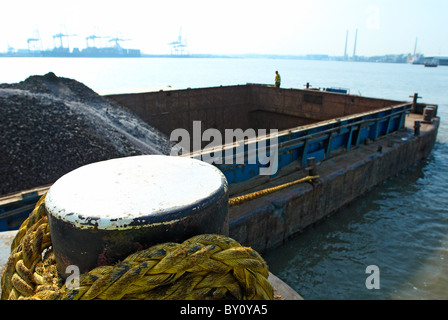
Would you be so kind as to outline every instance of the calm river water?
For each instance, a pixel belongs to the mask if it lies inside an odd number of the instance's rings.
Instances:
[[[170,86],[178,89],[252,83],[273,83],[275,69],[282,75],[282,88],[303,88],[307,81],[313,87],[339,87],[348,88],[352,94],[408,101],[412,100],[411,96],[417,92],[424,102],[438,104],[441,123],[436,144],[430,156],[407,171],[387,181],[326,220],[265,255],[271,271],[282,279],[307,299],[448,299],[448,184],[448,129],[446,121],[448,110],[448,67],[428,68],[419,65],[268,59],[211,59],[175,58],[98,59],[73,58],[0,58],[0,82],[19,82],[31,75],[52,72],[59,76],[72,78],[85,84],[99,93],[115,91],[126,92],[136,89]],[[366,284],[367,277],[366,268],[371,265],[378,266],[380,289],[367,289]]]

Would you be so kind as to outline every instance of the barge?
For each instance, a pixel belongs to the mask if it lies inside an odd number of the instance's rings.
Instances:
[[[319,178],[305,183],[297,184],[285,189],[229,208],[229,229],[231,237],[262,252],[280,245],[309,226],[334,213],[339,209],[387,179],[396,175],[427,156],[431,151],[436,139],[440,120],[437,116],[437,105],[417,102],[418,93],[411,102],[365,97],[336,92],[307,89],[280,89],[269,85],[247,84],[247,85],[128,94],[116,94],[107,96],[133,111],[146,122],[169,136],[177,129],[182,128],[189,133],[191,152],[181,155],[210,160],[221,154],[221,160],[214,163],[225,175],[229,183],[229,196],[234,197],[277,186],[309,176],[317,174]],[[247,134],[241,141],[234,141],[223,145],[215,144],[210,147],[210,138],[203,140],[199,147],[194,135],[202,136],[211,128],[217,129],[224,136],[229,128],[238,129]],[[259,174],[269,166],[273,164],[249,161],[262,147],[267,157],[277,161],[275,170],[268,174]],[[249,135],[250,130],[257,132],[264,129],[267,135],[254,137]],[[277,148],[269,148],[274,140]],[[268,135],[273,128],[279,132]],[[243,163],[237,159],[245,159]]]
[[[229,236],[244,245],[249,246],[261,253],[279,246],[308,227],[327,217],[376,186],[410,167],[430,153],[436,140],[440,119],[437,115],[437,104],[417,103],[416,93],[412,102],[363,97],[333,90],[293,89],[276,88],[268,85],[248,84],[220,87],[108,95],[104,96],[131,110],[144,121],[172,138],[178,148],[172,148],[172,156],[191,157],[214,164],[224,175],[229,185],[229,198],[235,198],[271,188],[278,190],[229,207]],[[39,198],[51,186],[39,186],[34,189],[0,197],[0,231],[6,231],[3,235],[12,235],[27,216]]]
[[[179,156],[193,157],[214,164],[223,172],[229,184],[229,196],[234,197],[277,186],[314,174],[319,178],[229,208],[229,225],[231,237],[262,252],[282,244],[289,238],[334,212],[380,183],[406,169],[429,154],[435,142],[440,120],[437,116],[437,105],[423,103],[399,101],[364,97],[337,92],[308,89],[280,89],[269,85],[247,84],[246,85],[136,93],[106,95],[106,99],[112,99],[137,114],[141,119],[168,136],[177,130],[184,130],[190,140],[183,139],[184,145],[193,147],[183,149]],[[0,197],[0,231],[17,229],[27,216],[38,199],[51,186],[38,186],[34,189]],[[220,141],[212,143],[203,134],[212,128],[223,137],[230,135],[233,141]],[[266,162],[259,158],[260,151],[272,162]]]

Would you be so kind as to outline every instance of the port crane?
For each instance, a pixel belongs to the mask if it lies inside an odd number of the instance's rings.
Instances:
[[[42,49],[42,41],[38,30],[35,30],[33,36],[33,37],[27,39],[28,50],[31,52],[32,51],[41,51]]]
[[[172,46],[171,53],[173,55],[184,55],[185,51],[185,49],[187,46],[186,40],[183,40],[182,37],[182,29],[181,27],[179,34],[178,39],[175,41],[168,43]]]
[[[78,36],[75,34],[64,34],[60,32],[60,33],[53,35],[54,46],[55,48],[64,49],[63,42],[63,38],[67,38],[67,47],[69,50],[69,43],[68,38],[72,36]],[[56,39],[60,39],[59,40],[60,45],[57,48],[56,43]]]
[[[131,39],[124,39],[116,37],[117,38],[112,38],[108,41],[111,42],[115,42],[115,47],[117,48],[121,48],[121,45],[120,47],[119,42],[133,40]]]
[[[36,49],[40,47],[39,44],[35,44],[35,43],[40,41],[40,39],[38,38],[29,38],[27,39],[28,49],[29,51],[33,51],[38,50]]]
[[[87,37],[86,38],[86,47],[88,48],[92,47],[96,47],[95,43],[95,39],[111,38],[108,36],[104,37],[100,36],[97,36],[93,34],[94,35],[91,35]],[[90,44],[89,46],[90,40],[93,45],[91,47]]]

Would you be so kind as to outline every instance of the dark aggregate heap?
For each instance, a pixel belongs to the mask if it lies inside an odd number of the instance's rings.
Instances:
[[[120,157],[147,154],[169,154],[171,144],[167,137],[145,123],[134,114],[112,101],[100,96],[83,84],[71,79],[59,77],[52,73],[41,76],[32,76],[19,83],[11,84],[0,84],[0,195],[15,192],[53,183],[61,176],[81,166],[95,162]]]

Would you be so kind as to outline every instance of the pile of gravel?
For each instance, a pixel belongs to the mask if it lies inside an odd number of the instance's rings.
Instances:
[[[41,76],[32,76],[19,83],[11,84],[0,84],[0,195],[15,192],[53,183],[61,176],[83,165],[113,158],[146,154],[169,154],[172,144],[166,136],[144,122],[133,113],[112,101],[100,96],[83,84],[71,79],[59,77],[52,73]]]

